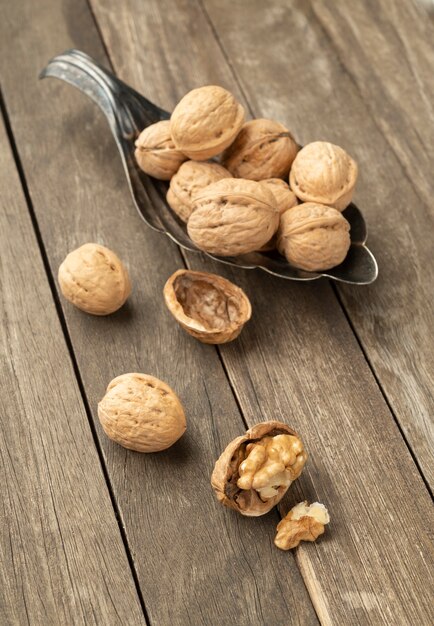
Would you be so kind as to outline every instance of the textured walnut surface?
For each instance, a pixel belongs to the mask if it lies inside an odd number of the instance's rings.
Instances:
[[[87,243],[68,254],[60,266],[58,273],[59,284],[64,297],[82,311],[95,315],[107,315],[119,309],[125,302],[131,291],[131,285],[127,270],[116,254],[104,246],[93,243]]]
[[[351,201],[357,179],[358,171],[357,164],[341,147],[327,142],[318,141],[309,144],[300,150],[293,163],[290,174],[290,185],[295,194],[304,202],[313,202],[328,205],[338,210],[344,210]]]
[[[280,253],[284,255],[289,263],[299,268],[309,271],[327,270],[340,264],[345,258],[350,246],[349,224],[339,211],[327,206],[310,203],[303,203],[287,211],[282,215],[277,235],[277,247]]]
[[[172,136],[177,148],[192,159],[205,160],[222,152],[234,139],[238,133],[244,121],[244,109],[236,100],[232,94],[220,86],[209,85],[192,90],[183,97],[173,111],[170,122]]]
[[[298,147],[291,134],[285,126],[273,120],[263,119],[255,119],[245,123],[234,141],[223,154],[222,163],[235,177],[244,178],[260,181],[269,178],[287,178],[292,163],[298,151]]]
[[[188,158],[176,148],[171,136],[169,121],[161,121],[151,125],[142,131],[135,143],[136,148],[135,153],[135,157],[141,169],[150,175],[158,179],[165,180],[170,180],[172,176],[176,173],[180,165]]]
[[[128,373],[117,377],[111,381],[107,388],[105,395],[98,405],[98,415],[104,430],[109,438],[127,448],[141,452],[154,452],[163,450],[169,447],[182,436],[186,428],[186,420],[182,406],[177,396],[169,386],[155,377],[138,373]]]
[[[261,184],[265,185],[273,194],[276,200],[276,205],[278,210],[281,215],[287,210],[297,205],[298,203],[297,197],[286,182],[279,178],[272,178],[270,179],[261,180]]]
[[[298,441],[297,453],[293,459],[294,470],[292,480],[296,479],[300,475],[307,458],[307,454],[296,432],[283,423],[274,421],[269,421],[258,424],[250,429],[243,435],[230,442],[217,461],[211,478],[211,482],[218,499],[223,505],[233,509],[246,516],[260,516],[271,510],[283,497],[289,486],[288,482],[277,487],[275,495],[268,492],[266,501],[261,498],[259,493],[251,486],[247,489],[241,489],[238,484],[240,477],[240,467],[249,455],[248,445],[253,444],[259,444],[263,439],[283,435],[289,435]]]
[[[194,210],[188,222],[188,231],[191,238],[196,245],[203,250],[221,256],[229,256],[242,254],[257,250],[271,239],[277,229],[279,218],[275,198],[269,189],[255,181],[240,179],[225,179],[208,186],[196,196],[193,204]]]
[[[190,160],[182,164],[178,171],[171,180],[169,189],[167,193],[167,201],[170,206],[185,223],[190,216],[193,208],[193,198],[204,188],[213,183],[225,178],[230,178],[233,176],[224,167],[216,163],[199,162]]]
[[[236,338],[251,315],[251,305],[245,293],[238,287],[229,281],[217,275],[203,272],[195,272],[188,270],[179,270],[169,278],[164,289],[165,301],[170,311],[185,330],[203,342],[208,343],[225,343]]]

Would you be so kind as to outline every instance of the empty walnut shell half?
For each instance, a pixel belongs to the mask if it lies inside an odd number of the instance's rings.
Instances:
[[[348,252],[350,246],[349,223],[340,212],[331,207],[313,203],[303,203],[285,212],[281,217],[279,228],[277,234],[277,247],[280,253],[294,266],[307,271],[322,271],[333,268],[343,262]]]
[[[243,179],[229,178],[211,184],[196,195],[193,205],[193,211],[188,221],[187,230],[193,242],[201,249],[207,252],[221,256],[234,256],[251,252],[259,249],[270,240],[277,229],[279,220],[275,197],[267,187],[258,182]]]
[[[301,473],[307,458],[307,454],[297,433],[285,424],[277,421],[267,421],[256,425],[248,430],[245,434],[231,441],[217,461],[211,479],[211,483],[215,491],[217,498],[223,505],[236,511],[246,516],[259,516],[267,513],[283,498],[292,481],[299,477]],[[290,462],[287,457],[285,471],[290,480],[282,481],[280,472],[276,477],[276,486],[272,479],[267,487],[268,491],[266,499],[262,498],[258,490],[252,487],[248,489],[239,488],[241,466],[250,455],[249,448],[255,447],[250,444],[260,444],[266,440],[283,435],[290,436],[290,445],[294,446],[294,451]],[[244,474],[241,480],[247,479]],[[280,486],[279,482],[286,482]]]
[[[220,153],[233,142],[244,121],[244,109],[237,101],[232,94],[220,86],[209,85],[192,90],[183,97],[173,111],[171,118],[171,133],[176,147],[190,158],[196,160],[205,160]]]
[[[172,210],[186,223],[193,209],[193,199],[197,193],[209,185],[222,179],[233,177],[224,167],[216,163],[199,162],[190,160],[181,165],[178,171],[171,180],[169,189],[167,193],[167,201]]]
[[[135,153],[136,160],[140,168],[146,173],[155,178],[162,180],[170,180],[173,175],[177,172],[180,166],[188,157],[177,150],[170,134],[170,121],[160,121],[145,128],[139,136],[135,143],[136,148]]]
[[[258,181],[271,178],[287,178],[290,168],[299,148],[287,128],[280,123],[273,120],[263,119],[255,119],[245,123],[235,140],[225,152],[222,158],[222,163],[235,177],[249,179]]]
[[[239,335],[244,325],[251,318],[251,304],[244,291],[229,281],[215,274],[181,269],[174,273],[167,281],[164,288],[164,296],[167,307],[182,328],[194,337],[204,343],[213,344],[220,344],[230,342]]]
[[[293,163],[290,174],[290,184],[297,197],[304,202],[313,202],[328,205],[342,212],[350,204],[357,179],[358,169],[356,162],[339,146],[326,142],[318,141],[306,145],[297,155]]]

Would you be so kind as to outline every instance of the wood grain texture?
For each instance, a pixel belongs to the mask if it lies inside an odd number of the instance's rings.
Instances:
[[[339,292],[369,360],[429,484],[434,486],[434,427],[433,420],[434,352],[429,339],[434,322],[434,271],[432,237],[434,214],[431,207],[434,188],[432,175],[433,119],[432,81],[428,79],[428,68],[434,69],[433,27],[422,22],[413,3],[357,3],[357,7],[344,2],[295,2],[290,5],[284,0],[271,0],[265,12],[262,3],[242,1],[224,11],[221,3],[205,0],[205,4],[219,34],[221,41],[255,113],[276,118],[287,124],[302,144],[319,139],[329,140],[345,147],[358,160],[360,177],[354,198],[367,218],[370,245],[379,262],[380,272],[377,282],[367,288],[339,287]]]
[[[224,346],[221,352],[248,423],[281,417],[302,433],[312,457],[308,469],[284,505],[284,511],[302,497],[321,500],[330,506],[333,521],[322,543],[299,548],[296,556],[321,621],[327,624],[407,624],[416,618],[427,624],[434,618],[428,591],[433,589],[432,565],[434,557],[429,529],[432,518],[429,497],[356,340],[327,282],[300,286],[250,272],[236,272],[189,255],[189,263],[223,273],[245,288],[253,301],[254,317],[236,344]],[[310,140],[308,123],[321,112],[333,116],[334,102],[330,96],[315,100],[323,70],[331,88],[342,81],[342,72],[321,31],[312,29],[304,12],[299,18],[304,41],[297,41],[293,32],[290,42],[283,18],[293,10],[282,3],[280,11],[264,11],[262,3],[241,2],[228,5],[207,3],[216,30],[223,43],[231,66],[243,72],[242,86],[256,115],[271,115],[300,130],[299,139],[303,142]],[[114,64],[120,76],[159,104],[169,108],[184,91],[200,84],[217,82],[240,94],[223,56],[212,44],[213,30],[197,5],[167,2],[144,5],[132,0],[121,5],[91,0]],[[353,126],[350,138],[343,118],[333,119],[332,138],[352,152]],[[279,77],[282,89],[289,84],[288,61],[303,70],[304,80],[274,100]],[[354,97],[351,101],[355,125],[364,121],[363,132],[377,132],[363,119],[363,105]],[[320,39],[321,53],[317,64],[308,62]],[[363,171],[367,161],[355,150]],[[176,42],[188,42],[180,53]],[[213,59],[213,68],[206,69],[208,59]],[[367,180],[362,177],[362,194]],[[160,78],[155,85],[156,67]],[[207,74],[201,74],[204,63]]]
[[[254,523],[223,510],[215,499],[209,481],[214,462],[227,442],[245,429],[215,348],[199,344],[180,330],[164,306],[162,291],[166,278],[183,264],[177,248],[164,237],[145,228],[134,209],[114,143],[102,115],[91,102],[58,81],[35,82],[35,77],[50,57],[72,46],[80,47],[104,62],[104,54],[85,2],[70,2],[61,6],[54,0],[46,0],[36,8],[30,0],[8,8],[8,16],[0,26],[2,41],[7,41],[8,58],[1,59],[4,94],[35,209],[53,273],[68,251],[87,241],[97,241],[114,249],[128,266],[133,282],[133,293],[126,307],[108,318],[93,318],[62,302],[86,392],[95,416],[97,403],[112,377],[131,370],[151,373],[168,382],[180,396],[187,412],[188,432],[171,450],[150,456],[130,452],[108,441],[97,422],[97,428],[151,623],[156,624],[225,624],[257,625],[317,624],[317,619],[293,556],[280,553],[272,544],[277,518],[276,512]],[[20,37],[15,37],[13,25],[20,24]],[[15,67],[19,67],[21,79],[17,84]]]
[[[0,407],[0,623],[5,626],[20,624],[50,625],[59,624],[145,624],[121,537],[55,308],[4,127],[0,119],[0,378],[1,382]]]

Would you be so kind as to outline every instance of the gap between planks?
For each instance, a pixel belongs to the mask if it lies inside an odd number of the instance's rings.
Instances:
[[[130,569],[141,608],[148,626],[151,624],[140,587],[136,570],[124,528],[122,518],[115,496],[93,421],[91,411],[76,358],[56,287],[54,277],[49,264],[47,254],[33,206],[20,156],[14,137],[5,101],[0,87],[0,114],[4,122],[7,136],[25,199],[49,286],[63,334],[84,407],[94,443],[107,487],[116,520]]]

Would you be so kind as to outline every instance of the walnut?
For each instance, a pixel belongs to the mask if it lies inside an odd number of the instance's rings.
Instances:
[[[315,541],[318,537],[324,533],[324,526],[329,523],[330,519],[328,512],[325,506],[317,502],[310,505],[306,501],[300,503],[292,508],[285,517],[279,523],[277,527],[277,534],[274,542],[277,547],[283,550],[289,550],[298,546],[301,541]]]
[[[98,405],[98,416],[105,432],[109,438],[126,448],[146,453],[164,450],[172,445],[182,436],[186,429],[186,421],[183,408],[177,396],[169,386],[155,377],[138,373],[128,373],[119,376],[112,380],[108,386],[105,395]]]
[[[187,158],[183,153],[176,149],[170,133],[170,121],[160,121],[145,128],[141,133],[135,143],[136,149],[134,154],[138,164],[143,171],[156,178],[162,180],[170,180],[173,175],[177,172],[180,166]]]
[[[279,228],[277,234],[277,247],[280,253],[294,266],[308,271],[320,271],[329,269],[342,263],[346,256],[350,246],[349,224],[339,211],[330,207],[313,203],[303,203],[285,212],[281,217]]]
[[[211,479],[211,483],[218,499],[223,505],[233,509],[246,516],[259,516],[266,513],[281,500],[291,484],[301,473],[307,458],[307,454],[297,433],[281,422],[270,421],[261,423],[248,430],[245,434],[233,440],[226,448],[216,463]]]
[[[287,128],[276,121],[265,119],[255,119],[245,123],[235,140],[225,152],[222,158],[222,164],[236,177],[259,181],[264,179],[275,178],[287,178],[290,168],[299,148]]]
[[[218,154],[233,142],[244,121],[244,109],[236,100],[232,94],[220,86],[209,85],[192,90],[183,97],[173,111],[171,118],[171,133],[177,148],[192,159],[202,161]]]
[[[287,210],[297,205],[298,203],[297,197],[286,182],[279,178],[272,178],[270,179],[262,180],[261,183],[271,190],[276,200],[277,209],[281,215]]]
[[[289,187],[287,183],[281,179],[277,178],[261,180],[261,184],[266,185],[272,192],[276,200],[277,209],[281,215],[287,210],[297,205],[298,201],[295,195]],[[276,235],[274,235],[271,240],[259,249],[260,252],[265,252],[273,250],[276,248]]]
[[[317,141],[309,144],[300,150],[293,163],[290,174],[290,184],[297,197],[304,202],[312,202],[329,205],[341,212],[350,204],[357,179],[358,169],[356,162],[339,146],[326,142]]]
[[[188,233],[195,244],[204,251],[221,256],[239,255],[257,250],[269,240],[277,230],[279,215],[275,205],[275,199],[271,191],[261,184],[255,181],[240,179],[225,179],[210,185],[196,195],[193,204],[193,211],[188,222]]]
[[[66,299],[81,310],[94,315],[107,315],[116,311],[124,304],[131,291],[131,284],[127,270],[116,254],[104,246],[93,243],[87,243],[68,254],[60,266],[58,272],[58,278],[61,290]]]
[[[225,178],[231,178],[232,176],[225,168],[216,163],[199,162],[190,160],[181,165],[178,171],[171,180],[169,189],[167,193],[167,201],[170,206],[181,219],[186,222],[191,215],[193,204],[193,199],[196,194],[210,184]]]
[[[164,288],[164,296],[167,307],[183,329],[203,343],[214,344],[226,343],[235,339],[251,316],[251,307],[250,302],[243,290],[224,278],[214,274],[181,269],[174,273],[168,280]]]

